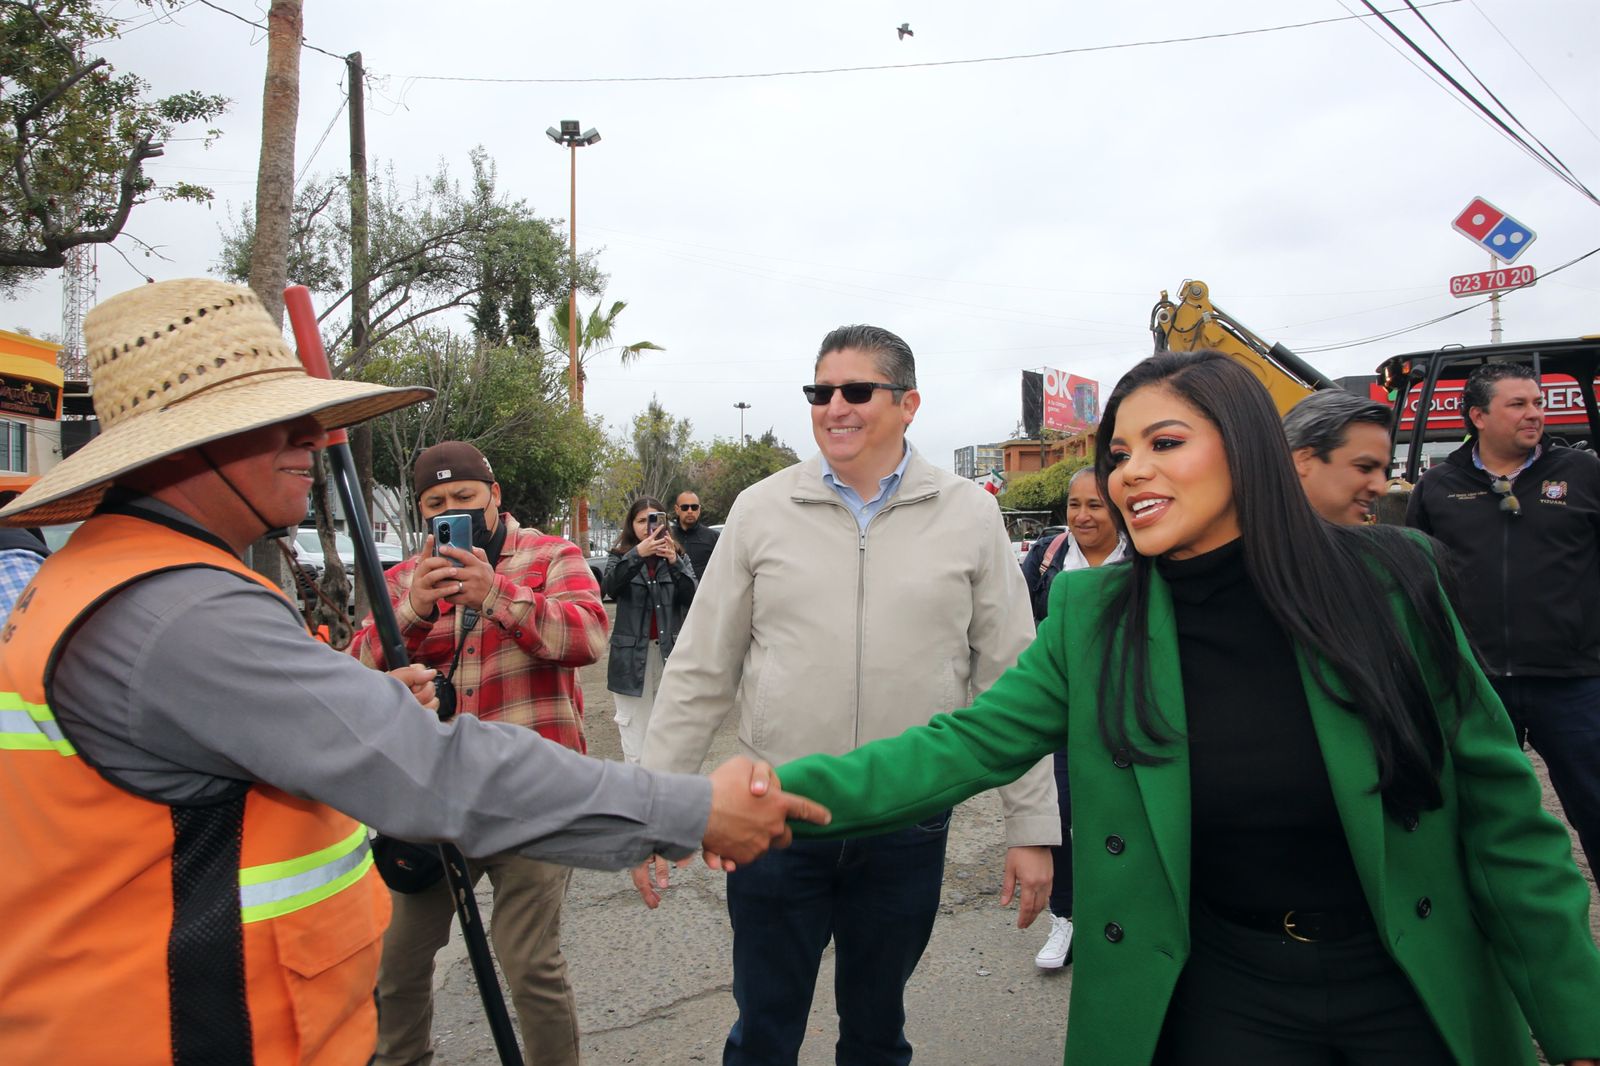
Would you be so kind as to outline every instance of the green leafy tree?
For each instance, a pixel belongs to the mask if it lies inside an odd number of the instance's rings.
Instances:
[[[474,443],[490,461],[501,487],[504,507],[525,523],[545,527],[564,507],[564,501],[587,485],[599,471],[605,445],[601,427],[569,410],[560,367],[537,349],[517,346],[489,348],[439,327],[419,327],[391,336],[378,345],[362,374],[363,379],[391,385],[423,385],[437,390],[433,400],[375,419],[374,469],[376,482],[391,487],[402,504],[389,518],[413,546],[418,542],[415,499],[411,489],[411,470],[420,451],[440,441],[452,439]]]
[[[639,493],[641,467],[630,437],[615,436],[607,438],[604,446],[598,475],[587,488],[592,507],[607,522],[620,526],[628,508]]]
[[[674,419],[653,396],[646,409],[635,416],[628,431],[609,441],[598,476],[589,488],[600,514],[609,521],[620,522],[632,501],[643,494],[668,502],[685,483],[691,467],[703,454],[692,439],[692,425],[688,419]]]
[[[1000,506],[1014,510],[1049,511],[1054,519],[1059,520],[1064,516],[1070,480],[1077,471],[1092,464],[1092,459],[1072,457],[1058,462],[1039,472],[1017,476],[1010,481],[999,497]]]
[[[632,429],[633,452],[639,466],[638,493],[655,497],[664,501],[674,494],[684,479],[692,451],[692,426],[688,419],[674,419],[653,396],[645,411],[635,417]]]
[[[227,110],[227,98],[193,91],[149,99],[147,82],[132,73],[117,74],[105,58],[88,54],[90,46],[117,37],[118,25],[95,0],[0,0],[0,293],[10,293],[36,280],[44,270],[63,267],[70,249],[85,245],[108,244],[120,237],[134,207],[153,199],[205,202],[213,198],[210,189],[184,181],[162,185],[144,173],[143,163],[163,155],[163,142],[178,125],[212,120]]]
[[[510,198],[498,190],[496,166],[481,146],[469,153],[470,177],[464,184],[443,164],[427,179],[406,182],[391,167],[369,180],[370,353],[387,337],[445,311],[468,312],[480,341],[494,347],[511,341],[518,326],[507,312],[514,306],[548,307],[568,291],[572,277],[568,252],[550,220],[537,217],[524,200]],[[351,250],[346,176],[315,177],[297,193],[288,277],[318,293],[321,323],[336,377],[359,372],[364,357],[350,350]],[[252,214],[246,212],[224,229],[217,273],[236,281],[246,277],[256,229]],[[578,263],[579,289],[594,293],[604,283],[591,254]]]
[[[690,471],[689,483],[699,494],[702,505],[702,521],[713,524],[724,521],[736,497],[749,486],[800,461],[796,452],[778,439],[770,429],[745,445],[725,438],[714,441]]]

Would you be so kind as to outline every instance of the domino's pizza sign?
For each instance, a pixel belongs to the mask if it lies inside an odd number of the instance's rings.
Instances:
[[[1532,230],[1481,198],[1475,198],[1452,224],[1454,229],[1506,263],[1511,263],[1535,240],[1536,235]]]

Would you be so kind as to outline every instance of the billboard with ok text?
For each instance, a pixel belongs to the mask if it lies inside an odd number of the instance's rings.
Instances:
[[[1044,369],[1042,376],[1043,402],[1043,428],[1070,435],[1082,432],[1098,423],[1099,417],[1098,382],[1054,369]]]

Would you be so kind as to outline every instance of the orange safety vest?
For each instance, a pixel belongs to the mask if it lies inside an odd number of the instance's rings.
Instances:
[[[131,515],[107,514],[92,518],[42,567],[0,632],[0,923],[0,1062],[17,1066],[40,1064],[346,1064],[368,1062],[377,1040],[374,994],[382,934],[389,918],[389,895],[373,871],[366,828],[329,807],[259,783],[244,785],[230,798],[200,806],[173,806],[136,795],[107,779],[78,751],[51,711],[52,674],[68,634],[102,602],[142,576],[197,566],[226,570],[273,588],[224,549]],[[172,692],[169,698],[209,701],[218,716],[232,712],[221,690]]]

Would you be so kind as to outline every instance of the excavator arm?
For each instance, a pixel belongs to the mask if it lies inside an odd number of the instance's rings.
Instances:
[[[1174,303],[1165,290],[1152,312],[1150,326],[1157,351],[1190,351],[1208,349],[1219,351],[1249,369],[1266,387],[1281,415],[1313,391],[1338,387],[1334,382],[1281,344],[1269,344],[1211,302],[1206,283],[1187,279],[1179,288],[1181,303]]]

